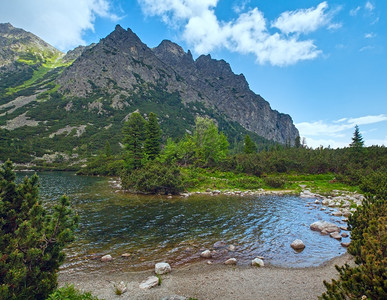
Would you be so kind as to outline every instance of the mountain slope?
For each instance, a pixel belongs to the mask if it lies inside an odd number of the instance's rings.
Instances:
[[[2,59],[0,97],[0,148],[0,161],[9,157],[18,161],[29,161],[44,156],[53,158],[60,153],[60,158],[89,156],[103,147],[108,139],[114,151],[120,151],[121,129],[124,122],[132,112],[137,110],[146,115],[153,111],[158,115],[165,136],[178,137],[191,132],[197,115],[208,116],[216,121],[220,129],[226,133],[232,145],[242,144],[245,134],[250,134],[257,143],[271,144],[268,140],[284,143],[292,143],[298,134],[290,116],[273,111],[265,100],[251,91],[243,75],[235,75],[227,62],[214,60],[209,56],[202,56],[195,60],[179,46],[169,41],[164,41],[156,48],[150,49],[130,30],[117,26],[113,32],[96,44],[76,48],[65,55],[24,30],[14,28],[9,24],[0,24],[0,35]],[[19,80],[3,76],[3,74],[22,74],[24,69],[31,71]],[[23,58],[24,53],[29,53],[30,61]]]

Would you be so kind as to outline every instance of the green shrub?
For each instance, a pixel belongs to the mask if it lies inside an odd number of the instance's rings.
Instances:
[[[284,188],[285,184],[285,180],[282,179],[277,177],[267,177],[263,179],[265,184],[266,185],[273,188]]]
[[[98,298],[94,296],[92,296],[90,292],[82,292],[76,289],[75,289],[73,285],[67,285],[65,286],[60,288],[50,295],[47,300],[98,300]]]
[[[380,181],[381,177],[385,178],[386,174],[374,174],[362,183],[363,189],[371,191],[376,191],[376,194],[369,194],[363,202],[363,205],[358,207],[356,211],[349,219],[349,229],[351,229],[351,243],[348,249],[349,254],[354,255],[356,266],[351,268],[348,264],[342,267],[335,266],[341,276],[338,280],[334,280],[330,283],[324,281],[327,291],[322,295],[322,299],[364,299],[387,299],[387,203],[385,193],[383,196],[378,192],[380,188],[384,188],[385,179]]]
[[[177,194],[183,190],[182,180],[179,168],[174,165],[163,164],[159,162],[154,161],[152,162],[148,162],[144,167],[122,175],[122,184],[125,189],[140,192],[154,194]]]
[[[22,183],[16,185],[12,162],[7,161],[0,170],[0,299],[45,299],[57,287],[57,272],[65,256],[62,250],[66,245],[74,240],[73,232],[77,226],[78,217],[71,211],[69,200],[64,195],[53,208],[51,213],[44,208],[38,195],[38,177],[35,175],[30,178],[26,177]]]

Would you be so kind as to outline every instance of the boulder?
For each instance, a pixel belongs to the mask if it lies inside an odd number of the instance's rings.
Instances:
[[[310,225],[310,229],[316,231],[323,231],[323,230],[329,233],[334,232],[340,232],[340,228],[336,225],[326,221],[320,220],[316,222],[315,222]]]
[[[227,259],[224,263],[224,264],[229,265],[236,265],[237,261],[235,258],[231,258]]]
[[[149,289],[158,285],[159,285],[159,278],[155,276],[150,276],[140,283],[139,287],[142,289]]]
[[[342,246],[347,248],[348,246],[349,248],[350,242],[342,242],[341,244]]]
[[[258,258],[254,258],[256,259],[252,260],[252,263],[251,261],[252,266],[263,267],[264,267],[264,263],[262,259]]]
[[[108,262],[114,259],[112,257],[111,255],[105,255],[101,257],[101,261],[104,262]]]
[[[341,240],[342,238],[342,236],[337,232],[332,232],[331,234],[330,232],[330,237],[334,238],[338,240]]]
[[[298,239],[297,239],[293,241],[290,246],[295,250],[303,250],[305,247],[305,245],[302,240]]]
[[[343,214],[344,217],[348,217],[352,215],[353,214],[349,211],[344,211]]]
[[[204,251],[199,255],[203,258],[211,258],[212,256],[212,254],[210,250],[206,250]]]
[[[342,216],[342,212],[340,211],[336,211],[331,214],[334,216]]]
[[[222,240],[223,241],[218,241],[213,244],[213,248],[222,248],[227,246],[227,243],[226,242]]]
[[[131,254],[129,253],[124,253],[120,256],[126,258],[128,257],[131,257]]]
[[[345,232],[344,232],[340,234],[342,235],[341,236],[345,238],[349,236],[349,234]]]
[[[115,285],[116,290],[116,294],[119,295],[120,295],[126,292],[127,291],[127,287],[125,283],[122,281],[117,285]]]
[[[159,275],[165,274],[171,272],[171,267],[168,263],[162,262],[161,263],[157,263],[155,266],[155,273]]]
[[[236,249],[237,248],[233,245],[231,245],[228,247],[229,251],[235,251]]]

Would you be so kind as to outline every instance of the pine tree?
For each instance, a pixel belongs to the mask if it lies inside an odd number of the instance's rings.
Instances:
[[[245,154],[248,154],[255,153],[257,150],[256,144],[252,141],[249,135],[246,135],[245,138],[244,146],[244,150]]]
[[[350,147],[355,148],[362,148],[364,146],[364,142],[361,134],[360,133],[358,125],[355,126],[355,131],[352,138],[352,144],[351,142]]]
[[[23,182],[17,185],[15,181],[15,176],[12,163],[8,160],[0,170],[0,299],[45,299],[57,287],[57,272],[64,258],[63,248],[74,239],[73,233],[77,225],[78,217],[74,215],[70,207],[69,200],[64,196],[60,199],[60,203],[54,206],[52,214],[43,207],[38,195],[38,177],[35,175],[30,178],[25,178]]]
[[[160,153],[161,149],[161,131],[160,126],[157,119],[157,115],[155,113],[151,112],[149,115],[148,121],[145,126],[146,132],[145,148],[145,152],[150,160],[154,160]]]
[[[297,136],[295,139],[295,146],[296,148],[300,148],[301,146],[301,141],[300,136]]]
[[[137,112],[133,112],[130,116],[127,122],[125,122],[123,129],[123,133],[124,137],[123,142],[125,147],[126,153],[126,169],[131,170],[137,169],[141,167],[144,156],[145,128],[146,120]]]

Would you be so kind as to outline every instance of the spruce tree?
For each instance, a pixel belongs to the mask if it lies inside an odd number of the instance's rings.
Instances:
[[[248,154],[255,153],[257,150],[256,144],[252,141],[249,135],[246,135],[245,137],[244,146],[244,150],[245,154]]]
[[[360,133],[358,125],[355,126],[355,131],[352,138],[352,144],[351,142],[350,147],[355,148],[362,148],[364,146],[364,142],[361,134]]]
[[[7,161],[0,170],[0,299],[45,299],[57,287],[57,272],[64,258],[63,248],[74,239],[73,233],[77,225],[78,217],[71,211],[69,200],[64,196],[60,199],[60,203],[54,206],[52,214],[44,208],[38,195],[38,177],[35,175],[30,178],[26,177],[22,183],[16,185],[12,162]]]
[[[132,170],[137,169],[141,167],[143,162],[144,154],[145,130],[145,126],[146,122],[139,112],[133,112],[130,116],[127,122],[125,122],[123,129],[123,133],[124,137],[123,141],[125,148],[126,152],[125,157],[127,170]]]
[[[149,115],[148,121],[145,126],[146,132],[145,148],[145,152],[150,160],[154,160],[160,153],[161,149],[161,131],[160,126],[157,119],[157,115],[155,113],[151,112]]]

